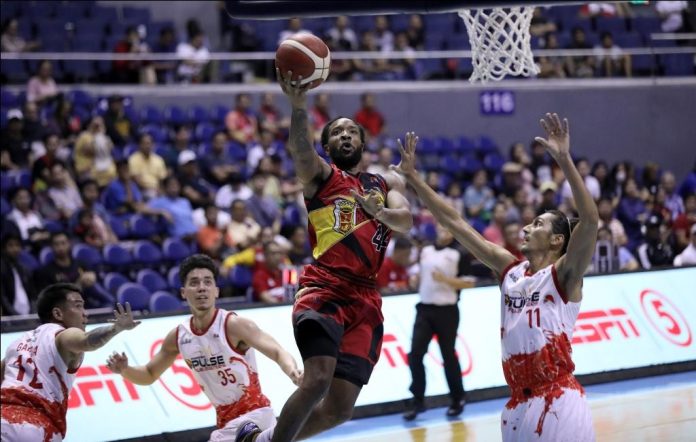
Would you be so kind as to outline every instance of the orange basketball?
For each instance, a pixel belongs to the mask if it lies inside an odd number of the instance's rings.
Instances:
[[[300,75],[302,77],[301,85],[310,84],[309,89],[317,87],[328,77],[330,65],[330,51],[324,42],[317,37],[309,33],[297,33],[282,42],[276,51],[275,62],[280,71],[281,75],[285,76],[288,71],[292,71],[292,80],[296,81]]]

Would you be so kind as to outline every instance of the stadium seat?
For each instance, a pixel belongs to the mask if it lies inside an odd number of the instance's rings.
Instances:
[[[44,222],[44,227],[48,232],[53,233],[63,232],[66,231],[64,224],[62,222],[53,220],[48,220]]]
[[[147,240],[141,240],[134,245],[133,252],[133,257],[136,263],[142,266],[151,267],[160,265],[162,262],[162,254],[159,248],[153,243]]]
[[[159,234],[160,233],[156,222],[151,216],[139,214],[135,214],[130,219],[130,236],[133,238],[144,239],[148,239]]]
[[[159,109],[155,106],[147,105],[142,108],[140,112],[140,119],[143,124],[162,124],[164,120],[163,116]]]
[[[19,106],[18,97],[11,91],[4,88],[0,89],[0,105],[4,108],[11,108]]]
[[[9,82],[14,83],[25,83],[29,79],[29,75],[27,72],[25,64],[23,60],[5,59],[0,64],[0,71],[4,77],[6,77]]]
[[[226,106],[222,105],[214,105],[210,115],[214,123],[220,126],[224,124],[225,118],[230,109]]]
[[[189,109],[188,116],[189,120],[194,124],[198,124],[204,122],[209,122],[210,116],[208,110],[201,106],[195,105],[197,106],[193,106]]]
[[[82,82],[96,78],[97,72],[93,60],[64,60],[63,65],[64,73],[71,76],[72,80],[78,82]]]
[[[168,287],[167,283],[163,277],[157,272],[151,269],[142,269],[137,273],[136,280],[137,283],[140,284],[153,293],[159,290],[166,290]]]
[[[178,238],[168,238],[164,240],[162,248],[163,255],[164,259],[170,263],[178,263],[190,255],[191,251],[184,241]]]
[[[177,126],[185,124],[189,121],[187,113],[179,106],[167,106],[164,110],[163,115],[165,122],[169,125],[173,126]]]
[[[45,246],[40,250],[39,255],[39,261],[41,265],[41,266],[45,266],[52,262],[54,258],[54,253],[50,246]]]
[[[621,17],[610,17],[596,16],[595,19],[595,27],[597,32],[601,33],[606,31],[611,33],[615,37],[620,34],[626,32],[626,22],[625,18]]]
[[[79,243],[72,246],[72,257],[90,270],[100,271],[102,262],[103,262],[102,257],[98,249],[87,244]]]
[[[133,257],[129,251],[119,244],[108,244],[104,247],[103,252],[104,263],[111,271],[122,271],[127,270],[133,263]]]
[[[253,275],[252,269],[250,266],[242,265],[237,265],[232,268],[228,280],[231,286],[240,291],[244,292],[250,288],[252,283]]]
[[[119,21],[118,12],[116,7],[104,6],[94,6],[89,10],[90,18],[95,19],[93,18],[99,19],[105,21],[109,23],[115,23]]]
[[[118,239],[126,239],[129,234],[129,223],[126,218],[120,217],[112,216],[109,221],[110,226],[114,232]]]
[[[492,175],[499,173],[502,169],[503,164],[505,163],[505,159],[499,153],[495,152],[491,152],[484,157],[483,164],[487,171]]]
[[[83,90],[79,89],[71,89],[67,94],[69,101],[71,101],[74,106],[78,106],[88,108],[94,106],[95,101],[93,97],[87,92]]]
[[[111,293],[115,295],[118,293],[118,289],[125,283],[131,282],[127,277],[120,273],[116,272],[110,272],[105,275],[103,279],[103,284],[106,289]]]
[[[149,134],[152,138],[154,142],[159,143],[164,143],[168,141],[169,135],[168,127],[158,124],[151,123],[144,126],[140,128],[140,133],[145,133]]]
[[[0,216],[4,218],[4,217],[12,211],[12,207],[10,203],[6,200],[4,196],[0,197]],[[3,188],[3,192],[4,194],[4,190]]]
[[[213,135],[216,131],[214,124],[204,121],[197,124],[194,131],[194,140],[198,142],[204,142],[208,143],[211,142]]]
[[[486,135],[482,135],[477,138],[476,142],[477,150],[482,157],[490,153],[499,153],[497,143],[493,139]]]
[[[169,269],[167,273],[167,281],[169,288],[178,292],[182,285],[179,278],[179,266],[176,266]]]
[[[694,62],[694,58],[693,54],[685,54],[670,54],[662,55],[661,58],[664,69],[665,75],[670,76],[693,76],[695,73]]]
[[[157,291],[150,296],[149,309],[152,313],[172,312],[187,309],[181,299],[166,291]]]
[[[27,250],[21,250],[19,255],[18,260],[21,266],[30,273],[37,269],[40,265],[39,261]]]
[[[139,8],[127,6],[122,7],[122,13],[124,20],[135,22],[142,24],[149,23],[151,19],[151,13],[150,9],[144,8]]]
[[[117,290],[117,301],[125,306],[126,302],[130,303],[132,310],[143,310],[149,308],[150,294],[144,287],[136,283],[129,282],[124,284]]]

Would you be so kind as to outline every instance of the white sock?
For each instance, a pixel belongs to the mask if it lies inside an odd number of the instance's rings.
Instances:
[[[255,442],[270,442],[273,436],[274,430],[275,427],[272,427],[265,430],[256,438]]]

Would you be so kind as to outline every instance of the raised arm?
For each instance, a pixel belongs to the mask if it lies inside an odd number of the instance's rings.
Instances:
[[[237,316],[231,316],[226,323],[226,330],[228,337],[233,336],[241,341],[248,346],[254,348],[276,363],[291,380],[294,383],[299,386],[302,380],[303,373],[297,366],[296,362],[290,353],[283,349],[277,341],[271,336],[259,328],[257,324],[248,319]]]
[[[96,328],[88,332],[75,328],[69,328],[59,334],[56,338],[56,345],[60,353],[64,360],[68,360],[70,354],[78,354],[83,352],[96,350],[102,347],[115,336],[122,331],[132,329],[139,325],[141,321],[134,321],[132,315],[130,304],[126,303],[125,309],[121,304],[117,304],[114,314],[115,318],[111,320],[112,324]]]
[[[398,166],[392,166],[394,170],[403,175],[440,224],[451,232],[457,240],[473,254],[480,261],[500,276],[507,266],[517,260],[512,254],[502,247],[485,240],[474,228],[469,225],[453,207],[436,193],[421,177],[415,168],[415,147],[419,138],[412,132],[406,134],[406,146],[404,147],[399,139],[399,148],[401,152],[401,161]]]
[[[277,67],[276,68],[276,76],[283,92],[288,96],[292,107],[291,120],[287,148],[295,164],[295,173],[302,184],[308,184],[318,178],[323,179],[327,178],[331,171],[330,166],[319,156],[314,147],[313,136],[309,123],[306,96],[307,86],[300,86],[301,76],[294,86],[291,80],[292,72],[288,72],[284,78]]]
[[[405,191],[405,182],[396,172],[390,171],[383,176],[387,184],[388,190],[385,201],[376,189],[365,195],[358,194],[355,190],[350,190],[353,196],[368,214],[396,232],[407,233],[411,228],[413,224],[413,218],[410,212],[410,204],[404,195]]]
[[[107,367],[113,372],[121,375],[126,379],[138,385],[149,385],[155,382],[165,370],[169,368],[174,362],[179,353],[176,342],[176,328],[170,331],[165,338],[160,349],[146,365],[142,366],[129,366],[127,356],[123,353],[119,354],[115,352],[111,355],[107,361]]]
[[[566,253],[556,262],[556,269],[559,281],[568,295],[569,300],[576,302],[581,301],[581,293],[582,277],[590,263],[594,254],[598,228],[598,213],[596,204],[586,188],[583,180],[575,166],[569,152],[569,124],[567,119],[561,120],[555,112],[554,114],[547,114],[545,119],[540,120],[541,125],[546,132],[548,139],[538,137],[534,138],[542,144],[558,164],[563,172],[570,186],[580,220],[572,231]]]

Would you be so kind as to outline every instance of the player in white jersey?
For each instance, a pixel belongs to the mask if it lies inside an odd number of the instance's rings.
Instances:
[[[215,301],[219,294],[216,279],[218,272],[217,266],[207,255],[196,254],[186,259],[180,264],[181,295],[188,302],[192,315],[189,320],[179,325],[168,333],[158,353],[145,366],[129,366],[125,353],[111,355],[107,362],[109,368],[135,384],[149,385],[156,381],[166,369],[171,366],[180,353],[216,410],[218,429],[211,434],[210,441],[233,441],[240,424],[252,421],[262,429],[275,425],[275,415],[268,400],[261,391],[255,357],[254,348],[275,361],[294,383],[300,385],[303,373],[298,368],[294,359],[276,340],[262,330],[252,321],[215,307]]]
[[[47,287],[40,293],[37,303],[38,316],[42,325],[25,333],[8,347],[2,363],[1,410],[1,438],[3,442],[50,441],[62,441],[66,433],[66,417],[68,397],[85,352],[100,348],[121,331],[132,329],[141,322],[133,320],[130,305],[126,303],[126,309],[118,303],[112,325],[99,327],[85,333],[87,318],[80,286],[66,283],[57,283]]]
[[[504,441],[594,441],[594,435],[591,414],[582,388],[574,377],[570,343],[582,296],[582,277],[592,258],[596,242],[598,219],[597,208],[571,158],[569,150],[569,128],[567,118],[562,123],[557,114],[547,114],[541,123],[549,138],[536,138],[559,165],[571,187],[579,218],[576,225],[560,211],[548,212],[536,217],[531,224],[524,227],[524,239],[521,249],[527,260],[521,262],[505,249],[486,240],[461,217],[459,213],[431,189],[415,169],[415,146],[418,138],[408,137],[405,148],[400,145],[402,163],[394,168],[403,174],[439,222],[449,230],[478,259],[494,271],[501,279],[501,330],[503,370],[512,394],[502,414],[501,427]]]

